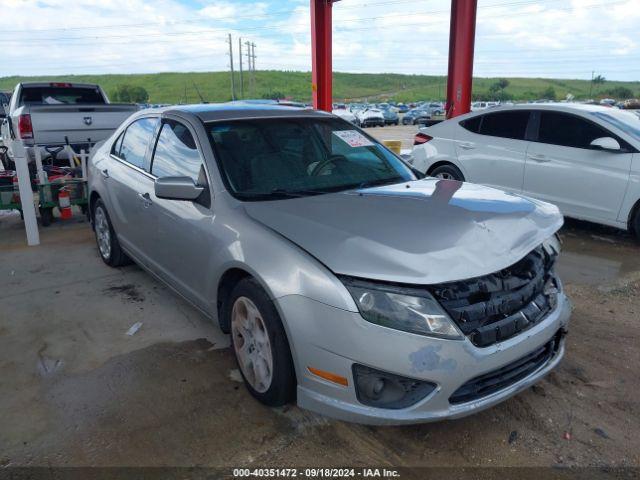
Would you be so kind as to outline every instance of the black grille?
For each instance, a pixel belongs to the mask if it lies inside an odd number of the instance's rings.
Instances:
[[[496,273],[463,281],[447,283],[431,286],[431,292],[455,322],[463,333],[478,347],[485,347],[509,338],[531,327],[543,319],[555,306],[558,285],[553,274],[553,265],[557,255],[553,252],[549,252],[540,246],[514,265]]]
[[[481,376],[475,378],[467,382],[455,391],[448,400],[452,404],[458,404],[476,400],[489,395],[505,388],[513,384],[526,377],[547,363],[552,357],[559,347],[561,342],[562,332],[560,331],[550,342],[520,359],[502,368]]]

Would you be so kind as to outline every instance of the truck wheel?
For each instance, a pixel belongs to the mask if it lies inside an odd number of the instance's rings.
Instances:
[[[40,208],[39,211],[40,213],[41,223],[43,227],[46,227],[51,225],[53,218],[53,209],[51,208]]]
[[[252,278],[245,278],[238,283],[225,303],[224,314],[231,327],[232,343],[238,365],[247,388],[256,399],[267,406],[283,406],[294,399],[296,384],[295,372],[288,342],[280,317],[271,300],[258,283]]]
[[[105,206],[99,198],[95,204],[93,216],[94,220],[94,229],[99,252],[102,259],[106,264],[112,267],[118,267],[127,264],[130,260],[122,250],[114,230]]]
[[[450,164],[445,164],[447,165],[442,165],[436,168],[429,174],[430,176],[442,179],[463,181],[465,180],[463,175],[461,171],[454,165]]]

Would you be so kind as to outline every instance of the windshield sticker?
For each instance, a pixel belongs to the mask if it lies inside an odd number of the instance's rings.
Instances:
[[[337,136],[351,147],[362,147],[371,146],[375,145],[372,142],[359,132],[355,130],[345,130],[343,131],[334,131],[333,134]]]

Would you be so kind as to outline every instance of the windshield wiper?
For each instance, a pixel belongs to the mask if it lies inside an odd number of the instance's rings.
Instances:
[[[279,195],[297,198],[306,196],[323,194],[327,193],[326,191],[314,190],[309,189],[295,190],[291,190],[279,188],[271,190],[270,195]]]
[[[394,177],[392,178],[371,180],[362,182],[358,184],[357,189],[361,189],[373,187],[398,183],[401,183],[405,181],[405,179],[401,177]]]

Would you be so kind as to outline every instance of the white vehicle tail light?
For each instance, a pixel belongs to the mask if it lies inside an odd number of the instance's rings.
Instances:
[[[418,145],[423,144],[432,140],[434,138],[424,133],[417,133],[414,138],[414,145]]]
[[[18,117],[18,131],[20,139],[33,139],[33,130],[32,125],[31,118],[30,114],[23,114]]]

